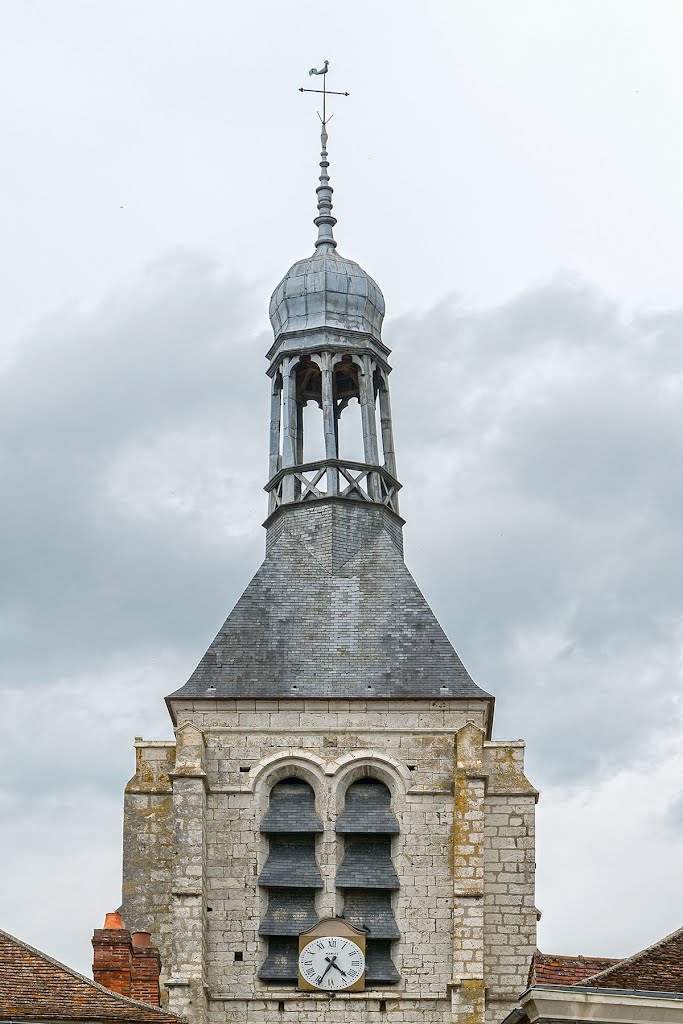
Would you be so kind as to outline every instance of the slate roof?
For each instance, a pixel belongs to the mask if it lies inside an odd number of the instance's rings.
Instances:
[[[594,988],[606,988],[660,992],[683,993],[683,927],[641,951],[625,959],[613,963],[605,968],[582,979],[577,985]]]
[[[269,894],[267,913],[259,927],[259,935],[290,936],[296,936],[316,924],[319,919],[315,909],[315,901],[314,890],[303,890],[273,889]]]
[[[491,699],[471,679],[407,568],[402,555],[399,522],[382,508],[346,499],[283,507],[269,527],[266,558],[187,683],[168,698],[334,698]]]
[[[390,807],[390,793],[386,786],[377,780],[368,778],[359,780],[351,785],[346,794],[345,809],[337,821],[335,831],[339,833],[362,833],[397,834],[400,830],[398,822]]]
[[[265,980],[295,980],[298,975],[298,938],[272,937],[268,939],[268,954],[258,973],[258,977]]]
[[[305,888],[323,888],[323,883],[317,863],[312,838],[304,834],[280,835],[274,834],[271,839],[269,856],[258,880],[259,885],[266,887]]]
[[[323,825],[315,809],[315,799],[313,791],[308,784],[297,779],[286,779],[274,786],[271,792],[269,807],[261,822],[260,831],[264,833],[281,833],[324,832]]]
[[[388,836],[366,835],[356,835],[345,839],[344,857],[336,877],[336,886],[343,888],[353,888],[383,890],[396,890],[401,887],[391,859],[390,848],[390,840]]]
[[[400,980],[400,975],[391,958],[390,941],[374,940],[366,940],[366,977],[367,981],[395,983]]]
[[[356,927],[366,929],[370,937],[385,939],[400,939],[400,933],[392,910],[390,892],[358,889],[350,889],[345,892],[344,905],[344,917]]]
[[[571,985],[604,969],[620,962],[618,959],[580,956],[565,956],[545,954],[536,949],[531,965],[529,977],[529,984]]]
[[[140,1022],[170,1024],[182,1019],[157,1007],[113,993],[4,931],[0,931],[0,1018],[15,1021],[28,1021],[37,1022],[54,1020]]]

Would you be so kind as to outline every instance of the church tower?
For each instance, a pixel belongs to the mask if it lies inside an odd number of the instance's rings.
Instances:
[[[267,355],[271,397],[266,558],[186,684],[166,698],[176,737],[173,741],[136,741],[136,772],[126,788],[122,912],[127,928],[150,931],[162,954],[162,983],[169,1009],[196,1024],[387,1022],[480,1024],[502,1020],[524,987],[535,944],[534,867],[534,789],[524,775],[524,743],[492,741],[493,698],[473,682],[405,565],[389,389],[389,349],[382,340],[384,297],[372,277],[336,250],[326,131],[323,123],[314,253],[293,265],[273,293],[269,311],[275,339]],[[365,989],[328,993],[297,988],[299,936],[321,920],[336,918],[365,937]],[[346,458],[345,440],[352,417],[359,415],[363,457]]]

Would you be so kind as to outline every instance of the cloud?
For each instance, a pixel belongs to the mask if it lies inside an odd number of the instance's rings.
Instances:
[[[677,741],[654,752],[648,762],[592,781],[590,787],[568,795],[566,788],[547,787],[538,809],[537,834],[537,904],[543,913],[539,930],[539,946],[546,951],[588,955],[627,956],[680,927],[680,864],[683,853],[683,832],[678,821],[676,830],[669,828],[672,797],[680,793],[683,761]]]
[[[8,764],[0,804],[17,865],[4,923],[80,967],[87,968],[89,933],[118,892],[121,790],[131,772],[132,736],[170,734],[162,697],[186,680],[262,556],[268,416],[264,353],[269,344],[260,292],[197,254],[177,253],[157,263],[92,311],[67,311],[43,323],[17,347],[0,376],[0,465],[6,489],[0,519],[5,552],[0,588],[0,677],[4,691]],[[388,323],[384,338],[394,350],[393,399],[408,563],[475,679],[497,696],[497,736],[526,737],[530,777],[550,792],[546,822],[593,820],[609,814],[610,785],[620,785],[616,809],[659,836],[651,851],[667,863],[680,842],[675,785],[653,811],[629,808],[623,778],[665,777],[672,758],[668,738],[681,724],[681,480],[683,311],[630,315],[586,283],[565,274],[495,307],[471,309],[452,296],[430,310]],[[40,891],[47,904],[86,875],[81,908],[54,949],[37,914],[27,914],[35,872],[52,881]],[[562,879],[545,872],[545,921],[555,912],[573,938],[580,918],[561,898]],[[639,944],[636,929],[624,921],[624,951]],[[551,869],[561,861],[545,824]],[[612,862],[617,854],[603,833],[603,854]]]
[[[136,651],[146,654],[204,636],[219,619],[226,600],[235,596],[258,547],[259,493],[265,458],[267,392],[260,387],[259,372],[267,342],[262,332],[254,332],[253,293],[196,255],[180,254],[149,268],[137,283],[88,314],[65,315],[43,325],[25,342],[0,378],[0,459],[6,494],[0,514],[0,529],[6,540],[6,565],[0,582],[4,679],[35,684]]]
[[[683,486],[676,470],[683,453],[683,361],[673,342],[683,329],[683,311],[630,317],[585,282],[566,275],[488,310],[469,310],[453,300],[395,324],[389,342],[395,348],[397,407],[411,407],[411,417],[397,423],[408,527],[408,561],[416,566],[439,615],[476,679],[498,697],[497,734],[526,735],[530,764],[546,780],[569,783],[614,771],[646,754],[658,731],[680,727],[681,660],[683,611],[683,552],[678,531],[683,509]]]

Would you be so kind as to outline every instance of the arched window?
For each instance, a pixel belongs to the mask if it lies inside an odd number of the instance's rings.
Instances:
[[[320,366],[307,355],[304,355],[295,368],[297,423],[296,427],[297,449],[296,460],[297,464],[312,462],[325,457],[324,435],[322,411],[322,380]]]
[[[315,836],[323,831],[323,825],[316,812],[314,792],[309,784],[299,778],[291,777],[276,783],[271,791],[268,809],[261,822],[261,832],[268,836],[269,856],[257,882],[268,891],[268,909],[259,927],[259,934],[267,938],[268,953],[259,971],[259,979],[270,981],[297,981],[298,935],[317,922],[318,917],[315,910],[315,890],[323,888],[323,884],[316,858]]]
[[[337,444],[339,458],[363,463],[366,461],[365,456],[360,401],[359,378],[358,368],[349,356],[344,356],[334,367],[335,416],[337,427]]]
[[[391,794],[386,785],[375,778],[362,778],[347,789],[344,810],[337,822],[336,832],[344,837],[344,858],[337,875],[336,884],[343,894],[343,915],[351,924],[366,931],[366,981],[371,982],[391,983],[398,981],[400,976],[391,958],[391,942],[400,937],[392,907],[392,894],[401,887],[391,857],[392,837],[399,832],[399,824],[391,808]]]

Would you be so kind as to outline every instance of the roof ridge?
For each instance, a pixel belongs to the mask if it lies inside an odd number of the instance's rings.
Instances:
[[[663,946],[673,939],[683,935],[683,925],[669,934],[646,947],[608,967],[573,984],[578,987],[610,975],[618,969],[629,965],[636,962],[649,953]]]
[[[385,535],[388,542],[391,546],[394,552],[398,553],[395,545],[391,539],[385,526],[379,525],[370,532],[367,541],[363,543],[343,561],[339,563],[333,575],[345,576],[342,570],[350,564],[355,559],[377,546],[381,538]],[[403,562],[403,558],[399,559]]]
[[[288,539],[297,551],[303,551],[327,576],[331,577],[335,575],[333,570],[327,568],[313,552],[304,541],[299,538],[289,529],[287,525],[283,525],[282,530],[273,545],[273,549],[279,545],[284,535],[287,534]],[[266,562],[272,553],[272,549],[268,553],[262,564]]]
[[[115,992],[98,983],[44,952],[0,928],[0,937],[13,943],[56,968],[66,973],[97,991],[104,994],[113,1000],[142,1009],[154,1011],[163,1017],[185,1022],[186,1018],[180,1017],[165,1009],[144,1001],[133,999]]]
[[[539,950],[535,951],[539,956],[556,960],[581,960],[585,961],[592,960],[609,960],[615,963],[620,963],[624,961],[618,958],[599,955],[567,954],[555,954],[545,953]]]

